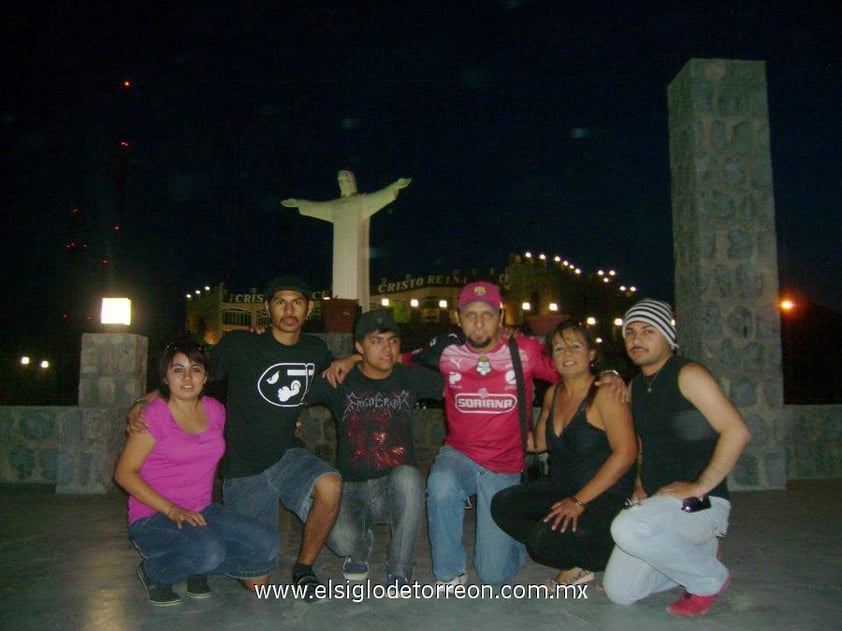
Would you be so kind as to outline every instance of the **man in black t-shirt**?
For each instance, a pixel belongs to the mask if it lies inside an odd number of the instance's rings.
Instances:
[[[243,331],[229,332],[211,352],[215,377],[227,379],[227,418],[225,428],[226,451],[221,468],[224,504],[241,515],[252,518],[274,533],[278,533],[279,500],[305,523],[298,557],[292,571],[293,584],[302,588],[298,593],[308,603],[319,599],[316,588],[320,583],[311,566],[322,549],[338,513],[342,485],[339,473],[307,450],[295,434],[302,404],[316,376],[329,367],[333,358],[325,343],[319,338],[302,334],[303,325],[314,306],[311,289],[300,277],[285,275],[270,280],[263,292],[265,306],[271,317],[270,333],[259,335]],[[129,431],[145,431],[141,405],[135,405],[129,413]],[[249,588],[268,582],[269,576],[243,582]],[[154,398],[156,394],[146,396],[135,404]]]
[[[369,574],[368,556],[373,542],[372,527],[380,522],[391,526],[387,584],[401,586],[409,584],[415,560],[415,550],[424,504],[424,480],[416,465],[412,420],[416,401],[420,399],[440,399],[443,393],[443,377],[437,372],[421,368],[396,365],[400,354],[399,329],[388,311],[374,311],[361,315],[355,327],[355,348],[362,358],[336,389],[323,379],[318,379],[310,390],[307,403],[328,405],[337,423],[337,466],[343,478],[341,508],[328,542],[329,547],[344,559],[342,570],[347,580],[364,580]]]

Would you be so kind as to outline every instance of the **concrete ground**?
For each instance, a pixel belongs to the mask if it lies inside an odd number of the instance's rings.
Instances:
[[[631,607],[615,606],[599,589],[601,573],[586,591],[587,598],[550,599],[542,598],[453,600],[420,598],[393,600],[366,598],[358,602],[336,599],[313,605],[290,599],[257,600],[234,581],[220,576],[210,577],[213,598],[200,601],[186,599],[179,607],[157,608],[149,605],[134,572],[140,558],[126,538],[124,497],[116,492],[107,496],[61,496],[40,488],[0,486],[0,629],[203,629],[352,629],[380,630],[449,629],[682,629],[842,629],[842,562],[842,480],[793,482],[787,491],[734,493],[730,532],[723,542],[723,559],[733,575],[731,586],[706,617],[690,620],[670,617],[663,608],[679,595],[677,590],[653,596]],[[301,535],[299,523],[287,520],[282,562],[273,580],[286,583]],[[425,529],[419,542],[416,578],[423,584],[432,585],[429,546]],[[339,559],[325,550],[315,566],[321,578],[343,584]],[[540,585],[553,571],[530,561],[515,579],[520,585]],[[371,584],[382,584],[386,530],[381,527],[372,561]],[[466,533],[471,533],[474,512],[466,510]]]

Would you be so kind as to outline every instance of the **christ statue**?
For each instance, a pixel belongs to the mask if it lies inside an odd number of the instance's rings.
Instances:
[[[374,193],[358,193],[354,173],[342,169],[337,177],[341,194],[339,198],[326,201],[313,201],[290,198],[282,201],[282,206],[289,208],[298,208],[301,215],[312,217],[333,223],[333,265],[332,292],[335,297],[357,299],[364,312],[369,310],[369,241],[370,217],[396,199],[400,191],[411,183],[411,178],[401,178]]]

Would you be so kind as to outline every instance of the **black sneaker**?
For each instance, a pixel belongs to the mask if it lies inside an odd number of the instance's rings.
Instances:
[[[324,590],[316,588],[323,585],[312,571],[297,576],[293,576],[293,585],[297,588],[294,592],[297,597],[309,603],[326,602],[325,596],[321,595]]]
[[[186,595],[191,598],[196,599],[200,599],[209,598],[211,595],[211,591],[207,581],[207,576],[203,574],[188,577],[187,582],[187,588]]]
[[[155,606],[171,606],[181,604],[181,599],[173,591],[170,585],[153,583],[144,572],[142,562],[137,569],[137,574],[143,585],[147,593],[149,602]]]

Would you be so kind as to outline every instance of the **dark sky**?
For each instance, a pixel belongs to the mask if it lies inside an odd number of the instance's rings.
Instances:
[[[75,235],[89,241],[92,258],[104,253],[108,226],[120,223],[120,245],[112,260],[145,314],[177,325],[185,290],[221,281],[242,292],[282,270],[296,270],[319,288],[330,283],[331,226],[278,206],[283,197],[323,199],[337,197],[336,171],[353,169],[361,191],[373,191],[404,175],[414,180],[393,206],[374,216],[372,278],[504,266],[509,253],[528,250],[567,257],[587,271],[609,266],[647,295],[672,298],[673,282],[666,87],[691,57],[766,60],[782,282],[815,300],[841,310],[839,224],[842,199],[842,36],[842,8],[836,3],[782,1],[622,3],[502,0],[447,2],[385,2],[93,3],[52,2],[6,12],[1,21],[7,71],[3,94],[3,208],[7,255],[3,324],[9,338],[53,330],[67,262],[64,246]],[[129,140],[124,176],[120,176],[118,141]],[[80,204],[84,227],[74,229],[69,209]]]

